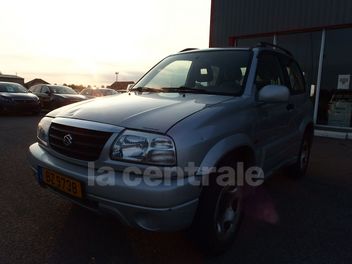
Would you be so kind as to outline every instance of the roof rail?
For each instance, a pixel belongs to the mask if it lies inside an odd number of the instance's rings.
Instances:
[[[293,56],[291,52],[286,49],[282,47],[281,46],[266,42],[260,42],[255,46],[258,47],[269,47],[267,46],[279,49],[284,52],[291,56]]]
[[[179,53],[193,50],[198,50],[198,48],[186,48],[184,49],[178,52],[181,52]]]

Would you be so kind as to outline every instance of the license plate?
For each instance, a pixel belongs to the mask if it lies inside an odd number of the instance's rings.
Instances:
[[[60,174],[56,172],[46,169],[43,168],[42,175],[42,181],[47,185],[70,195],[78,198],[82,198],[83,196],[82,186],[81,182]]]

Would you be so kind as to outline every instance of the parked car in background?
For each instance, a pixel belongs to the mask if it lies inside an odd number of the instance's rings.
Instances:
[[[54,109],[73,103],[79,102],[86,99],[84,96],[77,94],[72,88],[65,86],[55,85],[41,84],[37,84],[39,85],[32,86],[29,90],[34,94],[38,96],[40,100],[42,108],[49,109]]]
[[[28,113],[38,114],[41,110],[41,106],[39,98],[35,95],[29,92],[26,88],[21,85],[16,83],[6,82],[0,82],[0,113],[24,112],[30,112]]]
[[[88,99],[94,99],[92,98],[107,96],[117,94],[118,92],[112,89],[108,88],[84,88],[80,93],[80,95],[82,95],[86,97]]]

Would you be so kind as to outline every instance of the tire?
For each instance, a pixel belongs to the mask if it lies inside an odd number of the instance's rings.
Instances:
[[[209,176],[209,185],[203,187],[199,202],[198,208],[192,228],[200,245],[206,254],[212,256],[221,254],[229,248],[233,242],[240,227],[243,214],[243,200],[242,187],[234,186],[232,185],[222,186],[217,183],[218,175],[214,174]]]
[[[301,142],[297,160],[294,164],[288,167],[288,173],[290,177],[295,178],[300,178],[305,176],[306,174],[309,163],[311,150],[312,141],[312,137],[311,133],[307,132],[306,132],[303,137]]]

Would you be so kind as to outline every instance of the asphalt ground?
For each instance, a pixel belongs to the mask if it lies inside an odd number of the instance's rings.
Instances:
[[[210,258],[203,254],[186,232],[166,233],[145,232],[127,227],[112,218],[99,216],[87,210],[79,208],[38,186],[27,163],[28,147],[36,139],[36,126],[41,117],[25,116],[1,116],[0,122],[0,263],[167,263],[301,263],[352,263],[352,141],[337,140],[324,138],[315,138],[308,174],[305,178],[298,180],[291,179],[282,172],[277,173],[249,197],[242,227],[232,248],[222,256]]]

